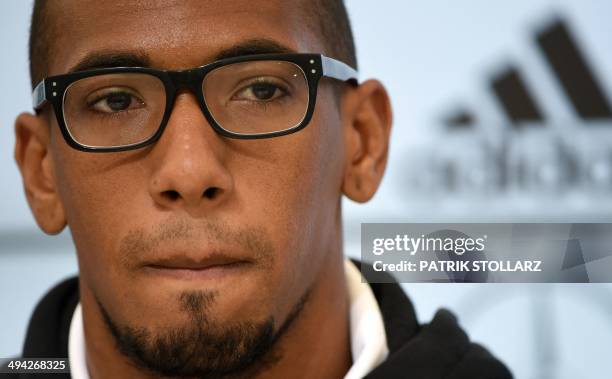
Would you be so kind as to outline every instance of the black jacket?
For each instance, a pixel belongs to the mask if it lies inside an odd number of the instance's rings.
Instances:
[[[429,324],[419,326],[412,304],[398,284],[370,284],[382,312],[390,352],[386,360],[365,377],[365,379],[393,379],[397,378],[422,379],[509,379],[513,376],[505,366],[481,346],[470,342],[467,336],[459,326],[453,314],[446,310],[439,310]],[[59,284],[43,297],[37,306],[30,321],[24,346],[23,357],[64,358],[68,356],[68,335],[71,319],[78,301],[79,291],[77,278],[71,278]],[[41,378],[60,377],[56,375],[42,375]],[[37,377],[28,374],[28,378]]]

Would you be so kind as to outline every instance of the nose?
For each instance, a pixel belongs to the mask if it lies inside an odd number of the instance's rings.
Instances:
[[[183,208],[191,214],[196,214],[217,207],[229,197],[233,189],[234,184],[232,176],[224,164],[227,153],[223,138],[213,130],[202,113],[195,97],[189,93],[178,93],[170,118],[162,136],[156,143],[151,152],[155,166],[150,179],[149,188],[150,195],[159,206],[166,209],[174,209]]]

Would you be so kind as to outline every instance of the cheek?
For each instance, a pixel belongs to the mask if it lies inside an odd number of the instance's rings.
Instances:
[[[311,122],[306,128],[294,134],[274,139],[257,141],[257,150],[269,152],[269,158],[252,164],[254,168],[249,175],[244,175],[242,183],[237,183],[238,195],[250,209],[247,213],[260,224],[264,223],[277,244],[278,262],[277,270],[286,275],[285,283],[291,283],[302,288],[308,283],[312,283],[328,254],[339,254],[335,249],[339,230],[340,195],[344,164],[343,160],[344,154],[341,125],[338,113],[334,108],[335,101],[323,97]]]
[[[62,157],[58,162],[57,173],[60,184],[60,196],[65,209],[72,236],[79,255],[79,264],[82,271],[88,272],[89,268],[94,268],[94,274],[103,272],[95,269],[101,267],[115,267],[111,263],[116,257],[111,253],[116,250],[117,237],[142,220],[146,220],[147,212],[151,207],[146,197],[147,193],[146,179],[143,174],[146,171],[137,164],[125,165],[117,165],[118,155],[83,153],[66,147],[62,152]],[[129,152],[119,158],[126,158]]]

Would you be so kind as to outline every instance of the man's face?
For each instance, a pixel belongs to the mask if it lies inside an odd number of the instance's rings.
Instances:
[[[272,319],[277,330],[313,285],[317,282],[328,258],[337,253],[340,193],[344,162],[340,116],[331,86],[323,80],[319,85],[317,104],[312,121],[303,131],[277,138],[250,140],[227,139],[215,133],[205,119],[192,93],[180,92],[164,134],[154,145],[135,151],[116,153],[85,153],[70,148],[63,140],[54,117],[49,117],[54,170],[62,204],[78,251],[82,296],[94,298],[116,324],[144,331],[154,336],[190,325],[196,312],[187,311],[195,302],[213,328],[229,328],[235,325],[260,325]],[[49,75],[66,73],[88,55],[101,52],[133,53],[146,56],[154,68],[174,70],[196,67],[210,62],[219,52],[254,39],[266,39],[300,52],[324,52],[323,46],[294,2],[282,1],[90,1],[62,1],[61,9],[51,10],[60,31],[52,42]],[[202,270],[202,264],[233,263],[221,268]]]

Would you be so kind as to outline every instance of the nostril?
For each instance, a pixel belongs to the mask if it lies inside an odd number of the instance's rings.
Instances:
[[[218,191],[218,188],[216,187],[210,187],[204,191],[203,196],[209,199],[211,199],[215,197]]]
[[[174,201],[180,198],[180,194],[177,191],[173,190],[168,190],[163,192],[162,191],[162,196],[170,200]]]

